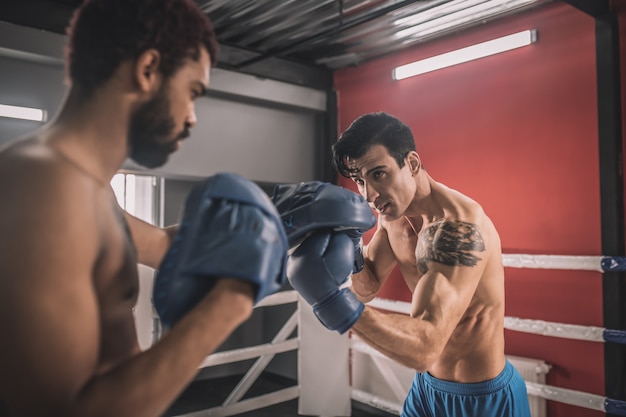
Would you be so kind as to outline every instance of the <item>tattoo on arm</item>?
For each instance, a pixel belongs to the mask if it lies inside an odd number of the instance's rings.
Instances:
[[[422,274],[428,271],[430,262],[436,262],[450,266],[474,266],[482,259],[471,252],[481,252],[485,251],[485,246],[484,241],[480,232],[475,224],[459,221],[441,221],[435,223],[420,233],[418,242],[417,255],[418,268]]]

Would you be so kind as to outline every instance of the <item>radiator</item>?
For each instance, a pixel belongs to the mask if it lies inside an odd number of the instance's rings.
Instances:
[[[546,376],[550,369],[550,365],[541,360],[515,356],[507,355],[507,358],[511,363],[519,372],[525,381],[546,384]],[[547,407],[546,400],[542,398],[533,396],[529,396],[529,402],[531,414],[532,417],[547,417]]]

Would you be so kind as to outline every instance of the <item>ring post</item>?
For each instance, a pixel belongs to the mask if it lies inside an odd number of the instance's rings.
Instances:
[[[311,307],[299,297],[298,303],[299,321],[299,335],[300,345],[298,357],[298,378],[300,390],[298,413],[302,415],[325,416],[351,416],[351,391],[349,377],[349,339],[347,334],[341,335],[324,327],[314,314]]]

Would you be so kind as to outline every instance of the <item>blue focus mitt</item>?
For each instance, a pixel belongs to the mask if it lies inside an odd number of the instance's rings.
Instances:
[[[279,212],[288,237],[290,248],[298,245],[311,232],[322,229],[338,231],[345,231],[351,238],[353,242],[355,258],[353,272],[359,272],[363,266],[362,243],[362,234],[375,225],[376,219],[366,200],[361,195],[342,187],[321,181],[312,181],[295,184],[276,185],[272,199]]]
[[[225,277],[239,279],[253,283],[256,289],[255,302],[280,289],[285,281],[288,242],[277,210],[263,190],[254,183],[236,174],[222,173],[208,178],[192,190],[187,199],[177,235],[159,267],[154,283],[153,303],[164,327],[170,327],[196,305],[211,289],[218,278]]]

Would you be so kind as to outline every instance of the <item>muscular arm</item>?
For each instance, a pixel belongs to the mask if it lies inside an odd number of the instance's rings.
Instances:
[[[6,409],[11,416],[30,417],[55,417],[114,416],[159,417],[194,377],[201,361],[226,339],[232,330],[250,316],[252,309],[252,290],[248,284],[222,279],[197,307],[151,349],[114,364],[103,372],[99,370],[101,345],[100,310],[94,279],[94,273],[117,273],[102,271],[101,257],[115,249],[104,245],[98,209],[98,187],[91,179],[53,167],[21,162],[11,165],[3,162],[0,173],[5,179],[0,187],[5,204],[0,205],[0,298],[0,325],[3,330],[3,338],[0,344],[0,409]]]
[[[157,417],[163,414],[198,372],[198,367],[202,360],[220,346],[232,331],[251,316],[253,305],[253,294],[251,286],[239,280],[223,279],[216,283],[215,287],[201,302],[161,339],[153,347],[134,357],[107,372],[88,381],[78,393],[72,406],[71,413],[63,414],[71,417],[94,416],[113,417],[130,415],[138,417]],[[48,414],[35,414],[41,417]]]
[[[157,269],[162,259],[169,247],[178,230],[177,225],[160,228],[150,224],[124,211],[124,215],[131,232],[137,252],[138,263]]]
[[[480,280],[485,262],[480,256],[485,249],[480,231],[473,224],[468,233],[468,223],[461,222],[444,225],[447,229],[440,228],[421,232],[417,253],[418,263],[423,273],[413,292],[411,312],[410,316],[386,313],[367,307],[359,320],[352,329],[365,341],[386,355],[409,367],[425,372],[436,362],[468,307]]]
[[[379,222],[378,227],[368,245],[364,247],[363,253],[364,259],[364,269],[358,273],[352,275],[351,280],[351,289],[360,301],[366,303],[374,299],[391,272],[396,263],[392,250],[389,243],[386,231]]]

